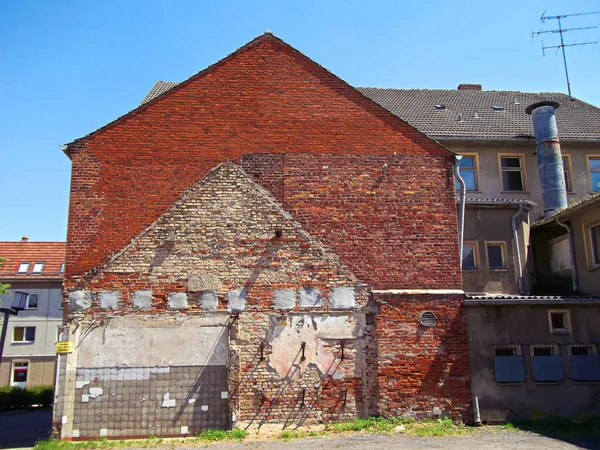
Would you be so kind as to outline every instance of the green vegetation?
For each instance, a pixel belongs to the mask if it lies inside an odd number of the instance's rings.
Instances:
[[[1,283],[0,284],[0,294],[4,294],[8,293],[10,286],[9,284]],[[0,257],[0,267],[2,267],[6,258],[2,257]],[[0,299],[0,306],[2,305],[2,301]]]
[[[373,417],[366,419],[357,419],[350,422],[335,423],[326,426],[326,430],[338,433],[364,431],[379,433],[386,433],[394,431],[398,431],[403,433],[408,436],[445,436],[466,435],[474,432],[478,429],[467,427],[461,423],[454,423],[450,418],[446,417],[434,420],[415,421],[412,417],[404,418],[378,418]]]
[[[48,407],[52,405],[54,395],[53,390],[53,386],[40,386],[22,389],[18,387],[5,386],[0,388],[0,410],[17,409],[21,409],[30,407],[34,405],[38,405]]]
[[[197,437],[198,440],[205,441],[214,441],[231,440],[235,440],[242,441],[246,436],[246,431],[244,430],[234,429],[236,430],[205,430],[200,433]]]

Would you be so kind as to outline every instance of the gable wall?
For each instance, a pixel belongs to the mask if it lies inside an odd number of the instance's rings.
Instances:
[[[67,253],[67,284],[71,276],[81,274],[103,263],[108,256],[124,247],[131,238],[148,226],[173,203],[184,190],[203,177],[210,168],[227,159],[239,159],[243,153],[261,152],[280,153],[391,155],[394,151],[401,155],[422,155],[425,162],[431,157],[438,165],[443,157],[450,168],[451,154],[361,95],[332,75],[275,38],[265,36],[221,63],[89,138],[69,147],[73,163]]]

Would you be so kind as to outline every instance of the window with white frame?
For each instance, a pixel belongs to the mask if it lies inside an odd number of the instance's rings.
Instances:
[[[504,156],[500,156],[500,165],[503,187],[503,191],[524,191],[525,189],[523,159],[522,155],[506,155]]]
[[[595,156],[588,156],[588,161],[589,173],[591,185],[591,190],[594,192],[600,192],[600,156],[593,155]]]
[[[17,271],[18,274],[23,274],[28,272],[30,265],[30,263],[28,262],[21,262]]]
[[[551,333],[556,334],[566,334],[571,332],[571,327],[570,314],[568,310],[548,310],[548,314],[549,328]]]
[[[478,267],[478,248],[476,242],[463,242],[462,270],[476,270]]]
[[[13,343],[31,343],[35,341],[35,334],[36,330],[35,327],[14,327],[13,332]]]
[[[477,154],[469,154],[467,155],[463,155],[460,161],[459,166],[459,173],[464,182],[467,191],[478,191],[477,160]],[[460,190],[460,185],[457,179],[455,184],[456,190]]]
[[[26,386],[28,377],[29,362],[13,362],[12,378],[11,381],[11,386],[16,386],[24,388]]]
[[[38,294],[28,294],[25,308],[28,309],[37,309],[38,305]]]
[[[32,270],[32,274],[41,274],[43,271],[44,266],[44,262],[35,262]]]

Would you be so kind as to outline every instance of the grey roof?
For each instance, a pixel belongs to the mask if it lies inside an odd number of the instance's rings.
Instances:
[[[559,135],[562,140],[600,140],[600,109],[580,100],[571,100],[568,95],[560,93],[531,93],[516,91],[498,91],[419,89],[397,89],[358,87],[357,90],[427,135],[437,139],[450,138],[493,139],[533,139],[531,118],[525,111],[526,107],[534,103],[548,100],[561,104],[556,113]],[[175,82],[158,81],[140,104],[144,104],[180,84]],[[444,105],[446,109],[436,109],[435,105]],[[502,107],[504,110],[495,110],[491,107]]]
[[[531,118],[525,111],[526,107],[534,103],[548,100],[560,103],[556,113],[559,136],[562,140],[571,139],[600,140],[600,109],[580,100],[571,100],[568,95],[557,93],[530,93],[515,91],[443,90],[437,89],[393,89],[358,87],[359,91],[421,131],[434,138],[511,139],[533,138]],[[501,111],[493,110],[493,106],[504,107]],[[444,105],[446,109],[436,109],[435,105]],[[458,121],[461,113],[463,121]]]
[[[159,96],[181,83],[175,82],[157,81],[148,93],[141,102],[140,105],[142,105]]]
[[[600,294],[596,295],[595,294],[578,296],[576,295],[564,296],[542,295],[497,294],[467,294],[464,301],[465,305],[477,306],[488,305],[524,305],[547,304],[563,304],[567,303],[574,304],[600,304]]]
[[[532,224],[532,227],[537,227],[548,223],[553,221],[557,218],[562,218],[568,216],[575,210],[576,210],[597,204],[600,206],[600,193],[596,193],[559,211],[557,213],[550,216],[542,219]]]
[[[465,200],[466,204],[472,204],[495,205],[512,205],[517,206],[520,204],[534,208],[538,206],[537,203],[530,200],[522,199],[500,198],[472,198],[466,197]],[[457,195],[457,201],[459,198]]]

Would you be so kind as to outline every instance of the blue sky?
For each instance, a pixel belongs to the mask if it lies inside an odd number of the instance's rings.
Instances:
[[[556,21],[544,24],[538,19],[545,10],[551,15],[600,10],[599,1],[513,0],[497,1],[305,0],[301,1],[105,0],[56,1],[2,0],[0,14],[0,240],[18,240],[25,234],[32,240],[65,240],[66,232],[70,174],[70,162],[58,147],[95,129],[136,107],[156,80],[182,81],[235,50],[267,29],[354,86],[454,89],[460,83],[482,83],[484,89],[567,92],[561,55],[551,51],[543,58],[540,39],[531,39],[531,30],[552,29]],[[600,107],[600,45],[568,48],[567,55],[573,95]],[[568,43],[600,39],[599,29],[564,34]],[[577,27],[600,24],[600,14],[564,20],[563,27]],[[544,45],[558,45],[558,35],[544,35]]]

